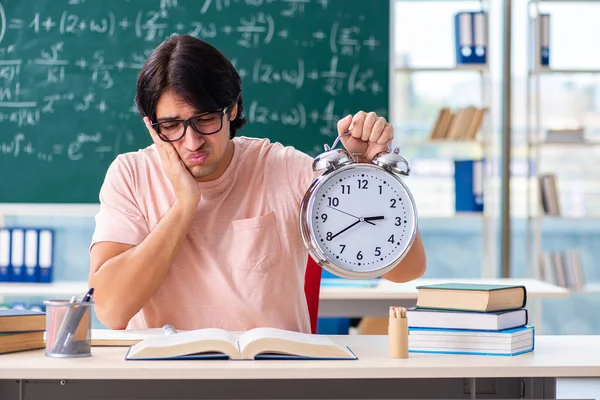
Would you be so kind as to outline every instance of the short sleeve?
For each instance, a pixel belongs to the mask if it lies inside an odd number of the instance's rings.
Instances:
[[[96,225],[90,248],[96,243],[106,241],[135,245],[140,244],[149,233],[147,221],[140,209],[136,200],[132,173],[120,155],[109,166],[99,195],[100,209],[95,218]]]
[[[300,151],[292,147],[286,147],[286,155],[285,157],[288,180],[296,198],[300,202],[312,183],[322,172],[314,172],[312,168],[313,164],[313,158],[307,154]]]

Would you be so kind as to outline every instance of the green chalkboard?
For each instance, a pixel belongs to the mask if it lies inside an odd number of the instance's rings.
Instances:
[[[190,34],[212,43],[231,59],[242,77],[246,114],[249,121],[239,135],[268,138],[293,146],[314,156],[334,140],[337,120],[352,111],[373,110],[387,117],[389,89],[389,0],[185,0],[0,0],[0,168],[1,172],[0,203],[98,203],[98,193],[108,166],[117,154],[137,150],[152,143],[134,106],[135,87],[138,71],[153,48],[171,33]]]

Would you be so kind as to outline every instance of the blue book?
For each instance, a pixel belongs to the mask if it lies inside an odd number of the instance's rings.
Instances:
[[[484,208],[483,178],[484,174],[484,160],[454,160],[455,204],[455,212],[482,212]]]
[[[522,327],[493,331],[428,328],[409,327],[409,352],[418,353],[453,354],[500,356],[514,356],[534,351],[535,334],[533,326],[527,325]]]
[[[311,360],[357,360],[356,355],[347,347],[336,344],[328,336],[302,333],[272,328],[255,328],[247,331],[237,338],[234,334],[225,330],[216,328],[206,328],[149,338],[141,341],[130,347],[125,357],[126,360],[170,360],[203,359],[253,360],[270,359]]]

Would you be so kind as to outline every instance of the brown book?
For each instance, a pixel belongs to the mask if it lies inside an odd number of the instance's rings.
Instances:
[[[468,311],[488,312],[513,310],[525,307],[527,299],[526,288],[520,285],[497,285],[465,283],[445,283],[441,284],[417,286],[418,295],[416,307],[434,309]]]
[[[45,348],[44,339],[44,331],[34,331],[31,332],[0,333],[0,354],[10,353],[29,350],[40,349]]]
[[[473,116],[466,130],[465,135],[465,139],[472,140],[476,138],[477,134],[480,129],[482,125],[485,114],[488,110],[485,108],[479,108],[474,111]]]
[[[46,320],[44,312],[33,311],[17,309],[0,309],[0,333],[5,332],[43,331],[45,330],[45,326]]]

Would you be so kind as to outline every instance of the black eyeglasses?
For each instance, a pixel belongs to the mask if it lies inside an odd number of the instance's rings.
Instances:
[[[161,139],[166,142],[174,142],[180,140],[185,136],[188,126],[190,126],[196,133],[204,135],[211,135],[220,131],[223,123],[223,117],[227,112],[228,108],[227,107],[219,111],[209,112],[203,113],[186,120],[167,120],[153,123],[150,125],[154,128]]]

